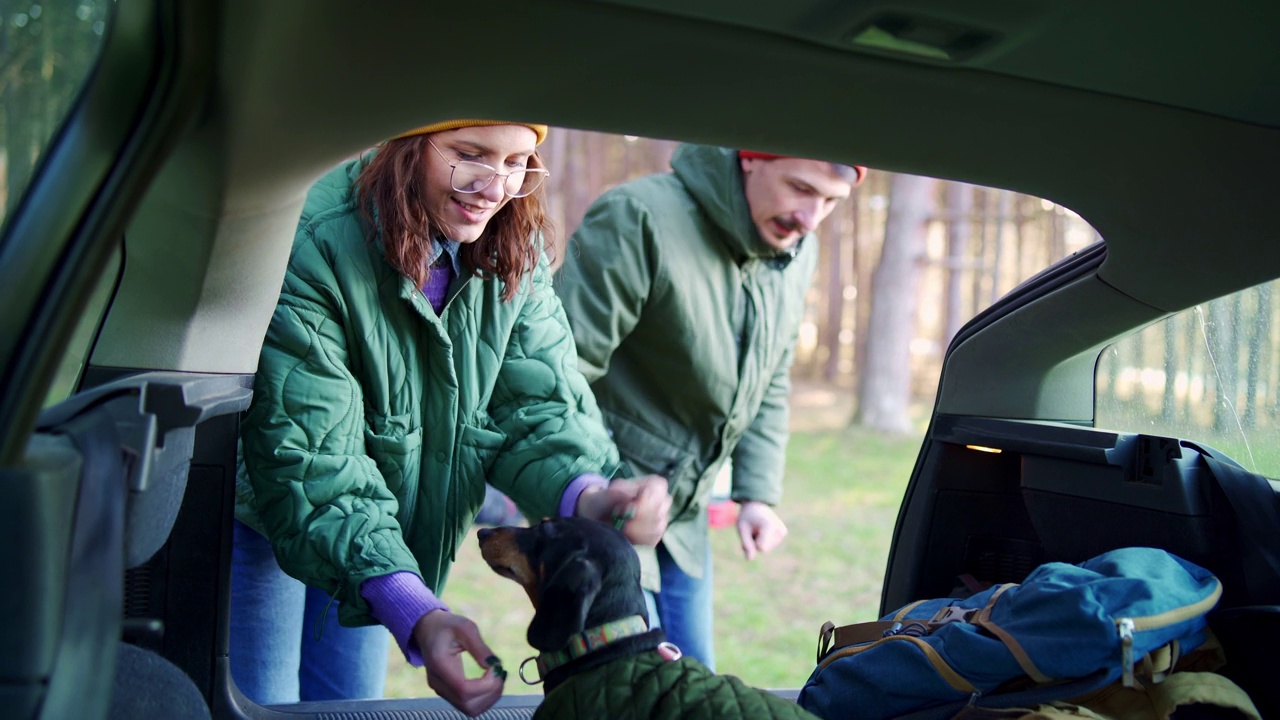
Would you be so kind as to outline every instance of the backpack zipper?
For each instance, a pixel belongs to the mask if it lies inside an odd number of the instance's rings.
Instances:
[[[1116,621],[1121,643],[1122,661],[1122,669],[1123,687],[1130,688],[1135,687],[1133,648],[1133,633],[1135,629],[1135,621],[1131,618],[1120,618]]]
[[[1124,687],[1135,687],[1133,647],[1133,636],[1135,632],[1152,630],[1180,623],[1206,613],[1216,605],[1220,598],[1222,590],[1221,583],[1215,579],[1214,589],[1209,595],[1197,602],[1153,615],[1137,617],[1122,617],[1115,620],[1121,644],[1122,660],[1122,675]]]

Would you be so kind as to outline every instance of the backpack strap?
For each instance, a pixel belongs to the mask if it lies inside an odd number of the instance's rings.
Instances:
[[[1041,672],[1021,645],[1009,632],[990,619],[992,611],[997,600],[1005,591],[1014,586],[1012,583],[1001,586],[992,594],[984,608],[970,622],[988,631],[1003,643],[1026,674],[1040,684],[1050,683],[1054,680]]]
[[[886,637],[886,633],[900,623],[907,613],[926,600],[919,600],[905,606],[896,612],[892,620],[858,623],[837,627],[830,621],[826,621],[820,629],[816,660],[818,664],[830,652],[852,645],[872,642]]]
[[[860,623],[837,627],[830,621],[825,621],[820,630],[816,658],[816,663],[821,663],[824,656],[829,653],[848,646],[876,641],[883,638],[886,631],[891,629],[895,623],[887,621],[876,621]]]
[[[895,720],[952,720],[972,711],[974,717],[992,717],[981,711],[986,710],[998,712],[1003,710],[1033,708],[1040,704],[1078,697],[1097,690],[1112,682],[1106,670],[1100,670],[1082,678],[1045,685],[1039,685],[1021,690],[985,694],[974,693],[966,700],[934,706],[896,717]],[[1018,713],[1019,717],[1025,715],[1025,711]]]
[[[1006,645],[1024,671],[1038,682],[1049,682],[1048,678],[1041,674],[1017,641],[1011,635],[988,619],[997,599],[1007,590],[1017,584],[1010,583],[999,586],[991,595],[982,610],[952,606],[942,607],[930,620],[916,620],[904,627],[904,621],[909,612],[927,600],[922,600],[911,603],[898,610],[890,620],[865,622],[836,627],[831,621],[825,622],[820,629],[816,660],[819,665],[828,654],[849,646],[874,642],[896,634],[917,635],[929,634],[939,627],[954,622],[969,622],[980,625],[991,632]]]
[[[968,622],[985,630],[1002,642],[1028,677],[1040,684],[1051,684],[1055,680],[1041,672],[1021,645],[1011,634],[991,619],[991,614],[997,601],[1004,592],[1018,585],[1011,583],[1001,585],[994,590],[981,610],[959,608],[955,606],[944,607],[929,620],[921,623],[921,632],[926,634],[950,622]],[[820,630],[816,662],[821,665],[824,657],[830,653],[845,647],[874,642],[902,631],[901,621],[909,611],[925,601],[917,601],[899,610],[892,620],[860,623],[837,627],[830,621],[825,622]]]

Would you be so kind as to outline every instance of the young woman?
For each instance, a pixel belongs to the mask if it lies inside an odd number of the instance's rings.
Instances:
[[[353,627],[380,624],[390,631],[410,663],[425,666],[429,686],[465,713],[480,714],[502,694],[502,672],[466,679],[459,654],[467,651],[485,668],[493,655],[470,620],[449,612],[439,598],[457,549],[484,499],[486,481],[516,501],[526,517],[574,514],[605,521],[634,511],[623,530],[634,543],[654,545],[664,532],[669,501],[664,478],[648,477],[607,482],[619,461],[588,386],[577,370],[575,349],[543,252],[548,225],[538,190],[546,176],[535,147],[546,137],[546,125],[459,119],[419,128],[335,169],[311,188],[300,221],[278,305],[263,343],[253,403],[241,427],[246,482],[241,483],[233,569],[231,668],[236,685],[253,701],[268,703],[381,695],[387,632]]]

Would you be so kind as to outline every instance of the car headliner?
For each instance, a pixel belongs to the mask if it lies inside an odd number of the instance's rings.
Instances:
[[[978,2],[790,2],[495,0],[483,4],[397,1],[361,6],[335,0],[229,1],[222,3],[214,48],[215,78],[204,109],[161,172],[128,230],[126,274],[92,358],[94,365],[252,373],[307,187],[332,164],[408,127],[447,117],[483,116],[792,153],[1003,188],[1051,199],[1077,211],[1107,239],[1106,261],[1062,293],[1039,300],[1035,317],[994,322],[953,349],[948,374],[997,376],[1003,385],[943,383],[940,411],[1084,421],[1092,417],[1092,397],[1080,397],[1100,344],[1166,313],[1280,275],[1280,214],[1265,211],[1280,185],[1280,97],[1274,93],[1280,63],[1268,33],[1280,20],[1280,7],[1259,3],[1173,4],[1151,0],[1124,4],[997,0]],[[844,36],[884,9],[991,31],[995,41],[964,63],[923,60],[843,47]]]

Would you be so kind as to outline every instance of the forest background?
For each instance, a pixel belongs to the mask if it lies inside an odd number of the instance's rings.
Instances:
[[[812,669],[818,628],[827,619],[845,623],[875,618],[894,521],[920,445],[946,346],[963,324],[1029,276],[1100,238],[1078,215],[1053,203],[1018,193],[871,169],[865,182],[818,227],[820,262],[809,292],[793,370],[792,429],[782,514],[791,531],[779,549],[753,563],[744,561],[733,526],[712,530],[718,669],[761,687],[798,688]],[[648,174],[668,172],[675,141],[552,128],[540,151],[550,171],[546,198],[556,228],[559,255],[591,202],[611,187]],[[475,621],[498,656],[519,661],[535,653],[523,637],[533,611],[519,586],[488,571],[473,542],[462,545],[445,597],[453,609]],[[398,697],[429,695],[420,671],[407,666],[392,649],[387,694]],[[508,693],[539,692],[511,677]]]

